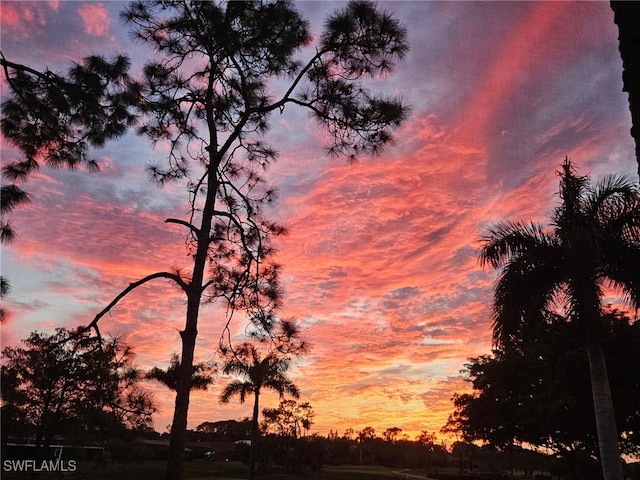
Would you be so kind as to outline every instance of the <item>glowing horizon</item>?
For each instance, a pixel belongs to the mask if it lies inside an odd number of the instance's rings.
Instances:
[[[459,372],[467,358],[491,352],[490,314],[494,273],[481,269],[476,258],[477,241],[489,224],[504,219],[545,221],[556,201],[558,167],[567,155],[581,173],[597,179],[608,173],[634,174],[636,168],[627,95],[622,92],[621,63],[613,14],[607,2],[397,2],[380,2],[407,26],[411,51],[390,77],[379,80],[373,88],[401,95],[414,112],[397,134],[397,143],[381,155],[352,164],[324,156],[322,134],[304,113],[289,108],[281,115],[274,115],[267,139],[282,155],[265,175],[281,192],[271,217],[285,224],[290,233],[276,242],[285,294],[281,317],[297,319],[312,348],[291,370],[291,376],[317,415],[311,431],[323,434],[373,426],[378,434],[397,426],[413,440],[423,429],[438,434],[453,409],[451,395],[470,388]],[[153,272],[188,266],[182,227],[164,224],[165,218],[184,215],[187,197],[179,186],[159,188],[150,183],[143,168],[152,160],[164,161],[162,148],[152,150],[146,140],[129,134],[96,153],[103,171],[95,173],[42,169],[25,185],[33,200],[10,215],[19,239],[2,249],[2,270],[13,286],[6,302],[13,318],[2,326],[2,346],[15,345],[30,332],[85,324],[132,281]],[[135,71],[152,52],[131,43],[118,16],[121,2],[1,1],[2,51],[10,61],[59,70],[88,54],[122,52],[131,56]],[[100,322],[103,333],[121,336],[137,353],[137,363],[144,368],[167,365],[172,353],[180,350],[178,331],[184,324],[184,299],[165,282],[159,280],[130,295]],[[192,391],[189,429],[202,423],[251,416],[251,403],[218,405],[218,393],[227,380],[221,379],[207,392]],[[211,360],[221,333],[221,311],[207,305],[200,317],[196,361]],[[160,411],[154,417],[155,430],[164,431],[173,414],[173,392],[152,383]],[[345,2],[298,2],[316,35],[325,16]],[[277,406],[277,396],[263,396],[262,407]],[[16,153],[3,144],[2,157],[11,160]]]

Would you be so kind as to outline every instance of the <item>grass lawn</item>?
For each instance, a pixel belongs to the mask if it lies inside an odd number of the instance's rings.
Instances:
[[[283,472],[277,471],[266,474],[258,473],[255,480],[397,480],[403,478],[391,469],[377,466],[323,466],[322,470],[316,471],[307,470],[300,472]],[[212,463],[200,462],[189,462],[185,467],[187,479],[218,480],[247,479],[247,467],[237,462],[216,462]]]

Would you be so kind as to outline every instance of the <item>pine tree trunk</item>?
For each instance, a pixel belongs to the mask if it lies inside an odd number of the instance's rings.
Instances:
[[[601,466],[604,480],[623,480],[622,464],[618,444],[618,436],[612,399],[604,353],[601,346],[594,341],[589,341],[587,347],[590,370],[591,382],[596,424]]]
[[[181,480],[183,476],[183,465],[185,446],[185,436],[187,427],[188,411],[189,406],[194,354],[197,332],[197,322],[200,296],[196,299],[188,301],[186,328],[181,332],[182,346],[180,372],[177,388],[174,413],[171,429],[168,461],[167,465],[166,480]]]
[[[207,196],[202,214],[201,226],[197,233],[197,248],[194,260],[193,274],[187,292],[187,309],[185,327],[180,333],[182,341],[182,348],[179,378],[177,388],[175,407],[170,437],[169,455],[167,465],[166,480],[183,480],[183,461],[189,402],[193,370],[194,353],[197,335],[197,327],[200,304],[202,297],[204,273],[207,262],[211,228],[214,212],[217,183],[215,179],[215,166],[210,166]]]

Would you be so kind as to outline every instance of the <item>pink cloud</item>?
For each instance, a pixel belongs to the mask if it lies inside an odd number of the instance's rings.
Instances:
[[[47,26],[47,19],[48,11],[43,4],[39,4],[35,2],[3,2],[0,5],[1,12],[0,19],[0,24],[6,31],[19,38],[24,39],[32,38],[41,36],[43,27]]]
[[[85,32],[90,35],[101,37],[107,35],[109,31],[110,21],[109,14],[102,3],[84,3],[79,6],[77,11],[83,22]]]
[[[22,16],[18,11],[15,5],[9,4],[5,4],[2,9],[2,15],[0,18],[2,25],[4,28],[17,26],[20,23]]]

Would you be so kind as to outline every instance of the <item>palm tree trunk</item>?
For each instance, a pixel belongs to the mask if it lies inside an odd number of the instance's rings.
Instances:
[[[259,391],[257,388],[254,392],[254,403],[252,425],[252,430],[250,450],[249,459],[249,480],[253,480],[255,472],[255,452],[257,447],[258,439],[258,426],[259,404]]]
[[[622,464],[618,444],[618,435],[607,369],[603,349],[596,341],[589,341],[587,347],[590,371],[593,400],[601,465],[604,480],[623,480]]]

